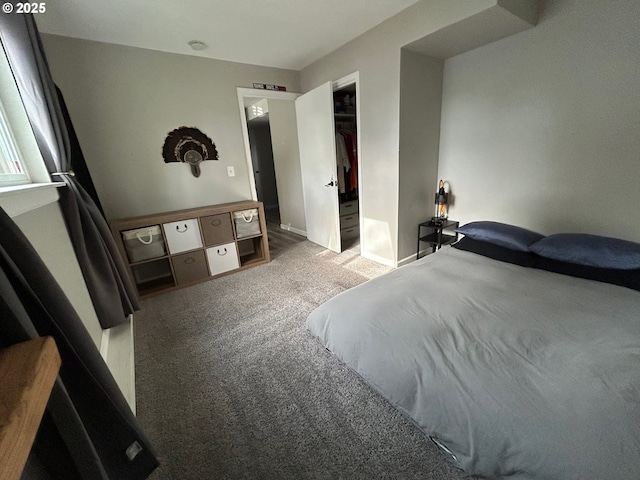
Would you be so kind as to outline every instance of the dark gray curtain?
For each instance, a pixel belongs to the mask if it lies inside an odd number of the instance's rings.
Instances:
[[[136,480],[146,478],[158,465],[154,451],[123,396],[78,315],[66,296],[29,242],[8,215],[0,207],[0,348],[38,336],[53,336],[61,355],[62,365],[32,452],[31,464],[37,464],[53,479],[111,480]]]
[[[28,241],[10,218],[0,208],[0,347],[39,336],[50,335],[54,337],[62,358],[62,365],[28,463],[27,474],[38,473],[33,477],[72,480],[143,480],[158,466],[156,455],[73,306]],[[63,173],[52,178],[67,185],[60,190],[60,205],[86,283],[103,329],[126,322],[126,316],[137,308],[135,295],[100,208],[81,184],[89,179],[87,167],[78,178],[65,173],[84,162],[63,104],[50,75],[33,16],[13,14],[0,15],[0,37],[40,150],[50,173]]]
[[[61,95],[52,80],[35,21],[33,16],[12,13],[0,15],[0,31],[2,44],[8,59],[39,148],[54,181],[63,181],[67,187],[60,189],[60,204],[79,264],[99,320],[103,328],[109,328],[125,322],[126,316],[138,309],[136,295],[100,207],[79,181],[83,179],[89,190],[95,194],[77,141]],[[73,168],[79,169],[79,177],[68,174]]]

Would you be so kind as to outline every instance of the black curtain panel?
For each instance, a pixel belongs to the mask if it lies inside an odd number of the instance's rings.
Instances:
[[[55,340],[62,360],[61,368],[33,449],[31,463],[39,465],[54,478],[97,480],[146,479],[158,464],[153,448],[141,428],[81,320],[63,291],[27,239],[5,212],[0,207],[0,348],[40,336],[52,336]]]
[[[56,91],[61,110],[62,117],[68,133],[69,141],[69,147],[70,155],[69,162],[70,170],[74,172],[76,182],[80,184],[85,191],[90,197],[102,216],[104,216],[104,212],[98,196],[93,182],[85,161],[83,153],[78,140],[62,93],[56,85]]]
[[[38,145],[53,180],[64,182],[67,187],[60,189],[60,204],[76,255],[98,318],[103,328],[109,328],[128,321],[125,317],[139,308],[134,290],[100,207],[96,202],[97,197],[62,97],[52,79],[34,18],[30,15],[12,13],[0,16],[0,37]],[[73,168],[78,170],[78,176],[72,173]]]

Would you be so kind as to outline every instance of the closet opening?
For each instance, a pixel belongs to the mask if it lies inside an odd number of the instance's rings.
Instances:
[[[359,182],[358,175],[359,147],[357,134],[358,126],[356,99],[357,95],[356,82],[333,90],[334,110],[334,118],[336,141],[336,157],[340,226],[341,249],[345,250],[353,247],[360,242],[359,200]]]

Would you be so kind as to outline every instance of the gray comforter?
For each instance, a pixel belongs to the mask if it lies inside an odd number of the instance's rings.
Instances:
[[[529,479],[640,479],[640,291],[504,263],[446,246],[434,254],[338,295],[312,312],[306,326],[322,343],[395,406],[409,415],[427,435],[449,451],[455,462],[468,473],[487,478]]]

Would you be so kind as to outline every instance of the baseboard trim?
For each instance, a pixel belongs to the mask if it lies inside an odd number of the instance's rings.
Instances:
[[[280,224],[280,228],[284,230],[292,232],[302,236],[307,237],[307,232],[288,225]]]
[[[373,254],[369,252],[362,251],[361,254],[362,257],[372,260],[383,265],[391,267],[396,268],[397,266],[396,262],[377,255]]]
[[[416,256],[415,253],[404,258],[398,262],[398,267],[406,265],[416,260]],[[424,251],[419,252],[422,253],[426,251]]]

